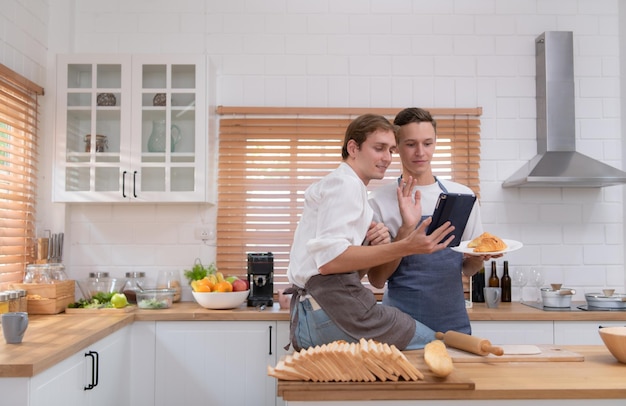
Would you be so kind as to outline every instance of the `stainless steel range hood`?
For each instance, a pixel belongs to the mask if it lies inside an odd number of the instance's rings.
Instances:
[[[575,151],[575,101],[573,65],[573,32],[544,32],[536,40],[536,92],[537,114],[537,155],[504,182],[501,187],[603,187],[626,183],[626,173]]]

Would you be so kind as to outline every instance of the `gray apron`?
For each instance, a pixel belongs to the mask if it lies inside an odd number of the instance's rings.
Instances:
[[[290,288],[284,293],[293,292],[291,307],[291,343],[297,348],[297,344],[294,339],[294,330],[298,324],[297,302],[304,293],[311,295],[332,321],[344,332],[357,340],[361,337],[391,344],[399,348],[405,348],[409,343],[415,334],[416,324],[415,320],[408,315],[395,308],[378,304],[372,291],[362,285],[358,272],[324,275],[316,275],[310,278],[304,289]]]
[[[396,307],[432,329],[436,331],[444,332],[451,330],[471,334],[471,329],[464,298],[462,278],[462,270],[463,254],[447,248],[435,253],[425,255],[421,254],[407,256],[402,259],[397,269],[388,280],[388,288],[383,299],[383,304]],[[440,187],[446,193],[446,188],[437,180]],[[430,216],[422,216],[422,221]]]

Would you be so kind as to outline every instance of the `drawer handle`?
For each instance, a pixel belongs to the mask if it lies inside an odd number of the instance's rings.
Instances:
[[[92,372],[91,383],[84,387],[84,390],[90,390],[98,385],[99,365],[99,354],[94,351],[90,351],[84,355],[86,357],[90,357],[92,362],[92,367],[91,365]]]

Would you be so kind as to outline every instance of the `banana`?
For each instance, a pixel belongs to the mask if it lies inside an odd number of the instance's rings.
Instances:
[[[207,275],[207,277],[213,285],[218,283],[218,279],[216,275],[214,274],[211,274]]]
[[[221,282],[225,281],[224,276],[222,272],[216,272],[215,275],[217,279],[218,283]]]

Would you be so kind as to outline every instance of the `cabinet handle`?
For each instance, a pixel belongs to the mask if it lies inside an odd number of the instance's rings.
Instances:
[[[269,329],[269,355],[272,355],[272,327],[270,324]]]
[[[137,171],[134,171],[133,174],[133,195],[136,199],[137,198],[136,189],[136,179]]]
[[[90,357],[92,362],[92,372],[91,383],[84,387],[84,390],[90,390],[98,385],[99,365],[99,354],[94,351],[90,351],[84,355],[86,357]]]
[[[122,190],[123,198],[126,198],[125,189],[125,180],[127,172],[128,171],[123,171],[123,177]]]

